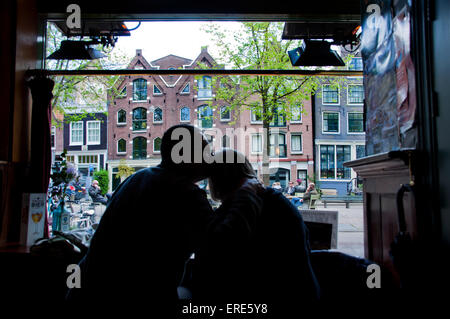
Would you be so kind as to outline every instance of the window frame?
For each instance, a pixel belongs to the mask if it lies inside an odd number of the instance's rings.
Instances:
[[[250,123],[253,124],[263,124],[263,122],[262,115],[259,116],[261,116],[261,120],[257,120],[253,120],[253,116],[255,113],[255,119],[256,119],[256,115],[255,110],[250,110],[251,114],[250,115]]]
[[[50,135],[50,145],[53,141],[53,146],[51,146],[51,149],[54,150],[56,149],[56,126],[51,126]]]
[[[336,111],[322,111],[322,134],[326,134],[339,135],[340,133],[340,128],[341,124],[340,117],[340,112]],[[338,131],[336,132],[330,132],[324,131],[324,113],[333,113],[338,114]]]
[[[140,136],[136,136],[136,137],[132,139],[132,159],[137,160],[139,160],[146,159],[148,155],[147,148],[147,147],[148,142],[146,137]],[[145,150],[145,156],[143,157],[135,157],[135,142],[137,139],[144,140]],[[141,152],[143,151],[142,149]]]
[[[197,83],[197,99],[200,100],[208,100],[213,98],[212,85],[212,77],[210,76],[204,75]],[[208,96],[202,96],[204,95],[199,93],[201,92],[208,92],[210,93],[206,95]],[[209,84],[204,80],[208,77],[210,81]],[[201,87],[200,84],[201,82],[202,84],[202,86],[205,85],[205,87]]]
[[[347,66],[347,69],[350,70],[358,71],[362,71],[364,67],[362,57],[352,57]],[[350,67],[351,63],[354,59],[355,60],[361,61],[361,67],[360,69],[356,68],[354,68],[354,69]]]
[[[182,89],[180,92],[181,95],[186,95],[190,94],[190,83],[188,82]],[[183,91],[187,88],[188,88],[187,92],[185,92]]]
[[[159,107],[156,107],[153,112],[153,123],[155,124],[159,124],[163,123],[164,119],[163,113],[163,109]],[[161,114],[161,120],[157,121],[155,121],[155,115],[157,110],[160,110]]]
[[[348,168],[344,166],[343,167],[344,170],[348,169],[349,173],[349,178],[347,179],[338,179],[337,176],[338,167],[337,154],[337,148],[338,146],[343,147],[349,147],[350,151],[350,156],[349,160],[353,159],[352,158],[352,145],[350,144],[334,144],[324,143],[322,144],[318,144],[318,150],[319,154],[318,158],[319,162],[319,173],[318,171],[319,177],[319,181],[326,181],[343,182],[347,182],[351,181],[352,177],[352,172],[351,168]],[[334,151],[333,153],[334,167],[334,173],[333,178],[323,178],[322,175],[322,158],[321,147],[324,146],[328,146],[326,147],[332,146]]]
[[[86,121],[86,145],[100,145],[101,143],[101,121],[97,120],[89,120],[91,121]],[[97,141],[91,142],[89,140],[89,129],[90,131],[89,125],[92,123],[98,123],[98,143]]]
[[[152,143],[152,147],[153,153],[158,154],[162,153],[161,152],[161,141],[162,141],[161,137],[157,137],[153,139]],[[160,145],[160,149],[159,151],[155,150],[155,142],[158,138],[160,142],[159,141]]]
[[[119,109],[116,114],[116,124],[119,126],[123,126],[127,124],[127,112],[123,109]],[[125,121],[123,122],[119,122],[119,112],[121,112],[122,110],[125,115]]]
[[[364,88],[363,84],[355,83],[348,83],[347,86],[347,105],[356,106],[360,106],[364,104]],[[357,103],[352,102],[348,102],[350,101],[350,93],[349,95],[350,90],[348,89],[352,86],[358,86],[362,87],[363,97],[362,101]]]
[[[364,129],[364,116],[363,112],[351,111],[353,112],[347,112],[347,134],[352,135],[363,135],[365,134]],[[362,116],[361,123],[362,121],[362,131],[360,132],[350,132],[350,122],[349,124],[350,119],[349,114],[361,114]]]
[[[121,155],[127,154],[127,141],[125,139],[121,138],[116,141],[116,154]],[[125,147],[125,151],[121,152],[120,150],[119,152],[119,143],[120,141],[124,141]]]
[[[277,131],[276,132],[270,133],[269,136],[269,142],[268,140],[269,146],[269,158],[287,158],[288,156],[288,150],[287,137],[285,132]],[[276,154],[276,148],[280,149],[280,146],[283,146],[284,152],[284,156],[279,155],[282,153],[279,151],[280,154]],[[276,136],[278,140],[278,142],[273,144],[271,143],[271,139],[272,135]],[[284,136],[284,144],[280,144],[279,141],[281,135]],[[274,147],[274,153],[272,156],[272,147]]]
[[[200,128],[206,128],[206,129],[215,127],[214,126],[214,111],[212,108],[212,107],[207,104],[202,104],[204,105],[200,105],[197,109],[197,115],[198,123]],[[203,120],[201,110],[205,109],[203,108],[209,108],[210,112],[211,110],[211,115],[209,116],[208,114],[209,119],[206,119],[204,120],[211,121],[211,126],[203,126]]]
[[[135,102],[146,102],[148,97],[148,82],[146,79],[142,78],[139,78],[132,81],[133,89],[132,101]],[[145,99],[135,99],[136,90],[135,87],[135,83],[138,83],[136,82],[140,80],[146,81],[145,82]]]
[[[335,105],[333,106],[339,105],[341,104],[340,97],[340,88],[341,87],[337,86],[337,98],[338,98],[336,103],[325,103],[324,100],[324,90],[325,86],[329,86],[332,87],[332,85],[330,84],[322,84],[322,105]]]
[[[180,122],[183,123],[190,123],[190,108],[188,106],[184,106],[180,108]],[[187,109],[188,113],[187,112],[188,118],[187,120],[183,120],[182,117],[182,111],[185,109]]]
[[[163,95],[163,93],[161,89],[155,84],[153,84],[152,94],[155,96],[159,96]],[[159,93],[157,93],[155,92],[155,88],[159,90]]]
[[[137,107],[132,110],[132,124],[131,129],[132,127],[132,132],[146,132],[148,128],[147,122],[148,120],[147,112],[148,110],[146,108],[142,107]],[[135,119],[134,116],[134,111],[138,109],[140,109],[144,110],[145,118],[145,128],[138,129],[134,129],[135,120],[136,121],[144,121],[144,119]]]
[[[70,122],[69,127],[69,145],[72,146],[79,146],[84,145],[84,125],[83,121],[77,121],[75,122]],[[77,123],[81,123],[81,130],[80,128],[81,134],[81,141],[79,142],[73,142],[73,132],[72,134],[73,128],[73,124],[79,124]]]
[[[229,106],[221,106],[219,112],[220,114],[219,118],[220,116],[220,121],[223,122],[227,122],[231,121],[231,110],[227,107]],[[223,112],[222,111],[223,108],[227,109],[228,114],[228,118],[223,118],[222,115]]]
[[[291,154],[303,154],[303,137],[301,132],[295,132],[290,134],[290,150]],[[295,136],[300,136],[300,146],[301,150],[300,151],[296,150],[293,150],[292,145],[293,145],[292,141],[292,137],[294,137]]]
[[[255,133],[251,134],[251,154],[253,155],[262,154],[263,152],[263,138],[261,133]],[[254,140],[253,139],[254,137],[258,137],[258,146],[261,146],[257,148],[261,150],[254,151],[253,145]]]
[[[301,105],[300,107],[296,107],[294,108],[299,110],[299,115],[300,119],[298,120],[291,119],[289,123],[296,124],[302,123],[303,117],[302,113],[303,109],[303,108]],[[291,111],[292,115],[294,115],[292,108]]]

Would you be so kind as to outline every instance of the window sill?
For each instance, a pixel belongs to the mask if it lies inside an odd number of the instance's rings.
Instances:
[[[251,121],[250,124],[261,125],[264,123],[261,121]]]
[[[116,155],[121,156],[127,155],[127,153],[125,152],[117,152]]]
[[[117,123],[117,126],[126,126],[127,125],[126,121],[125,123]]]
[[[99,145],[102,143],[98,142],[94,142],[96,143],[88,143],[85,145],[90,146]]]
[[[220,122],[229,122],[232,120],[230,119],[220,119]]]
[[[131,100],[132,103],[147,103],[147,100]]]
[[[363,135],[366,133],[364,132],[347,132],[348,135]]]
[[[297,151],[299,152],[295,151],[296,152],[292,151],[291,150],[291,155],[303,155],[303,152],[301,151]]]
[[[146,130],[133,130],[132,133],[145,133],[148,131]]]
[[[163,121],[154,121],[153,124],[163,124]]]
[[[338,135],[341,133],[339,132],[326,132],[322,131],[322,134],[327,135]]]

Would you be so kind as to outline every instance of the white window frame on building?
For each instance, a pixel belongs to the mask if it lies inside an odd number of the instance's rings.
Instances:
[[[87,137],[86,141],[86,145],[100,145],[101,141],[101,122],[97,120],[93,120],[95,121],[87,121],[86,124],[86,133]],[[97,133],[94,135],[96,135],[96,139],[95,140],[91,140],[91,136],[90,133],[95,130],[96,131],[98,131],[98,136],[97,138]],[[94,124],[97,125],[98,123],[98,127],[94,128],[94,129],[89,127]]]
[[[290,142],[291,150],[291,154],[303,154],[303,138],[302,133],[291,133],[290,136],[291,141]],[[298,150],[294,150],[293,145],[294,145],[293,141],[293,137],[300,137],[300,149]]]
[[[365,134],[364,129],[364,119],[363,112],[348,112],[347,115],[347,134],[356,135],[361,135]],[[360,114],[362,117],[361,121],[362,127],[362,131],[358,132],[351,132],[350,129],[350,114]]]
[[[328,111],[323,111],[322,114],[322,134],[332,134],[336,135],[340,134],[340,125],[341,127],[340,118],[340,112]],[[325,113],[330,114],[338,114],[338,131],[336,132],[325,131],[325,127],[324,122],[325,121],[324,116]]]
[[[257,111],[255,110],[250,110],[251,114],[250,118],[251,120],[251,124],[261,124],[263,123],[262,116],[263,115],[259,115],[260,119],[260,120],[257,119],[258,115]]]
[[[342,181],[347,182],[352,179],[352,170],[342,165],[342,169],[344,172],[347,171],[349,172],[349,178],[337,178],[338,172],[338,162],[337,147],[344,147],[342,148],[348,147],[350,151],[349,154],[349,158],[342,161],[343,163],[352,159],[352,145],[348,144],[329,144],[324,143],[322,144],[318,144],[319,172],[319,181]],[[334,172],[333,177],[322,177],[322,147],[333,147],[333,153],[334,169],[333,167]],[[327,151],[327,157],[329,154],[327,149]],[[345,157],[345,151],[344,154]]]
[[[117,125],[126,125],[127,119],[127,112],[123,109],[119,109],[121,110],[118,110],[116,114],[117,114]],[[120,112],[124,112],[122,114],[126,115],[125,116],[125,121],[121,122],[119,120],[119,114]]]
[[[220,107],[220,121],[223,122],[229,122],[231,119],[231,111],[227,106],[224,106]],[[228,114],[227,115],[227,117],[223,117],[224,113]]]
[[[154,96],[158,96],[163,95],[163,93],[161,89],[155,84],[153,84],[153,94]]]
[[[125,139],[121,138],[122,139],[117,140],[116,145],[116,153],[120,155],[126,154],[127,153],[126,148],[127,150],[127,141]],[[120,141],[124,141],[125,149],[125,151],[119,151],[119,143]]]
[[[184,106],[180,108],[180,122],[185,123],[189,123],[190,121],[190,108],[186,106]],[[182,120],[183,110],[187,110],[187,119]]]
[[[53,151],[56,147],[56,128],[55,126],[51,126],[51,148]]]
[[[84,133],[83,135],[84,126],[83,121],[78,121],[76,122],[71,122],[69,125],[69,145],[74,146],[76,146],[83,145]],[[76,141],[73,140],[73,132],[74,128],[73,127],[75,124],[77,124],[75,125],[81,124],[81,128],[76,128],[77,131],[81,131],[80,132],[79,136],[81,140],[79,142],[78,140]]]
[[[153,153],[159,154],[161,151],[161,144],[162,140],[161,137],[157,137],[153,139]],[[155,147],[156,143],[156,140],[160,141],[159,142],[159,150],[156,150]]]
[[[210,99],[213,97],[212,90],[212,77],[210,76],[202,76],[202,77],[198,82],[198,98],[199,100],[204,99]]]
[[[153,123],[154,123],[158,124],[163,123],[164,118],[163,117],[163,112],[162,108],[158,107],[156,107],[153,112]],[[155,119],[157,116],[157,112],[159,113],[160,111],[160,120],[155,120]]]
[[[356,84],[348,84],[347,87],[347,105],[363,105],[364,101],[364,89],[363,84],[358,84],[354,83]],[[350,87],[361,87],[362,89],[362,100],[357,102],[350,102]]]
[[[334,87],[334,85],[328,84],[323,84],[322,87],[322,105],[340,105],[340,87],[338,86],[336,86],[337,94],[337,102],[325,102],[325,94],[324,96],[325,87]]]
[[[251,154],[262,154],[263,152],[263,145],[262,134],[252,134],[251,137]],[[255,144],[256,146],[256,151],[255,148]]]
[[[135,102],[142,102],[147,101],[148,92],[147,91],[147,87],[148,83],[146,79],[141,78],[133,80],[132,84],[133,86],[133,95],[132,100]],[[137,92],[144,91],[144,87],[145,87],[145,97],[143,100],[141,95],[144,95],[142,94]],[[136,85],[138,83],[145,83],[145,85],[143,85],[143,87],[138,88]],[[136,98],[138,97],[142,98],[140,99]]]
[[[302,123],[302,109],[304,109],[300,106],[293,106],[291,110],[292,116],[290,122],[291,123],[295,124],[296,123]]]
[[[180,93],[181,94],[190,94],[190,83],[187,83],[183,88]]]

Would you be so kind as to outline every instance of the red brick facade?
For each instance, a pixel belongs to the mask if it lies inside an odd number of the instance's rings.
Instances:
[[[183,123],[189,123],[193,125],[202,126],[198,116],[199,108],[214,99],[214,91],[210,97],[208,92],[199,92],[201,77],[184,76],[128,76],[123,78],[119,86],[119,91],[126,90],[126,95],[111,102],[108,108],[108,159],[111,181],[113,177],[113,172],[122,158],[128,165],[138,168],[156,165],[160,162],[160,153],[154,150],[156,138],[161,138],[165,130],[176,124]],[[304,101],[305,112],[300,123],[292,123],[288,121],[286,126],[277,128],[285,137],[287,151],[284,158],[271,158],[271,171],[275,172],[279,168],[286,169],[289,173],[288,179],[297,180],[298,170],[303,170],[311,177],[313,172],[313,135],[311,107],[311,101]],[[203,128],[205,134],[213,138],[215,148],[222,148],[222,134],[235,135],[231,140],[231,146],[243,151],[249,158],[254,168],[261,172],[261,166],[262,156],[252,153],[251,135],[262,129],[262,124],[252,123],[250,110],[243,110],[233,125],[234,115],[232,110],[230,120],[220,119],[220,107],[226,104],[214,100],[212,107],[214,119],[210,128]],[[178,56],[170,55],[148,63],[143,56],[141,50],[136,50],[136,55],[129,64],[129,69],[140,68],[149,69],[194,68],[200,63],[211,65],[216,63],[204,47],[199,56],[193,61]],[[291,151],[291,135],[297,133],[302,135],[302,151],[295,154]],[[146,114],[146,123],[144,128],[136,121],[139,131],[133,125],[133,111],[137,108],[142,108],[138,115]],[[139,96],[133,96],[134,86],[133,81],[138,80],[146,84],[146,95],[143,88]],[[145,150],[133,153],[133,145],[141,145],[146,142]],[[181,114],[182,107],[186,115],[189,109],[189,118],[182,121]],[[155,113],[158,108],[162,111],[162,121],[155,121],[159,114]],[[246,136],[245,149],[243,149],[242,136]],[[190,90],[185,90],[188,84]],[[138,136],[142,139],[135,140]]]

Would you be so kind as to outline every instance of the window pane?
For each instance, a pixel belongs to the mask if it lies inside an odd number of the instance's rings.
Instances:
[[[147,81],[144,79],[138,79],[133,81],[133,100],[138,101],[146,100],[147,98]]]
[[[133,129],[134,131],[139,130],[145,130],[147,127],[147,112],[145,108],[137,108],[133,110]]]
[[[335,160],[334,153],[335,153],[333,145],[321,145],[320,148],[320,177],[323,179],[334,179],[335,177]]]
[[[271,134],[269,139],[270,143],[270,152],[269,156],[278,157],[286,157],[287,151],[287,146],[285,142],[285,135],[283,134]],[[278,143],[275,142],[278,141]]]
[[[182,93],[190,93],[190,84],[189,83],[183,88]]]
[[[157,107],[154,111],[154,122],[162,122],[163,120],[163,116],[162,109],[158,108]]]
[[[157,137],[159,138],[155,138],[154,141],[154,145],[153,145],[155,153],[156,152],[160,152],[161,148],[161,138]]]
[[[118,116],[117,122],[120,123],[126,123],[126,111],[122,110],[120,110],[119,109],[117,117]]]
[[[126,152],[126,141],[124,139],[120,139],[118,142],[117,147],[118,147],[117,152],[122,153]]]
[[[257,153],[262,152],[262,139],[261,135],[252,135],[252,152]]]
[[[75,122],[71,123],[71,143],[83,143],[83,123],[81,122]]]
[[[147,140],[143,137],[138,137],[134,139],[133,140],[133,159],[145,159],[147,155],[147,150],[146,152],[147,146]]]
[[[198,110],[198,114],[200,122],[201,127],[204,128],[212,128],[213,124],[213,119],[212,117],[213,113],[211,107],[207,106],[200,106]]]
[[[302,146],[301,135],[291,135],[291,148],[292,152],[301,152],[302,150]]]
[[[153,93],[156,94],[162,94],[161,90],[155,85],[153,85]]]
[[[348,103],[351,104],[363,104],[364,98],[364,90],[363,85],[349,85],[348,88]]]
[[[212,97],[211,81],[211,77],[209,76],[203,76],[201,80],[199,80],[198,89],[198,98],[207,98]]]
[[[87,142],[90,143],[100,143],[100,122],[87,122]]]
[[[256,110],[252,110],[251,113],[251,121],[253,122],[257,122],[262,121],[262,117],[260,113]]]
[[[323,88],[323,94],[322,98],[323,100],[323,104],[338,104],[339,102],[339,91],[338,87],[334,87],[330,85],[324,85]]]
[[[230,111],[226,106],[222,106],[220,112],[220,116],[221,120],[229,120],[230,118]]]
[[[302,119],[301,107],[294,107],[292,110],[292,120],[290,121],[300,122]]]
[[[183,121],[190,121],[190,111],[188,107],[183,107],[180,111],[180,120]]]
[[[363,132],[363,113],[348,113],[348,131],[352,133]]]
[[[337,162],[336,175],[337,179],[350,179],[351,177],[351,173],[350,168],[346,167],[344,167],[343,163],[350,160],[350,146],[345,146],[340,145],[336,146],[336,154]]]
[[[300,179],[301,181],[300,186],[300,190],[301,192],[305,192],[307,187],[307,170],[298,170],[297,179]]]
[[[363,70],[363,65],[362,58],[358,57],[353,57],[355,58],[352,58],[349,64],[349,70]]]
[[[326,132],[339,132],[339,114],[337,113],[323,113],[323,131]]]

